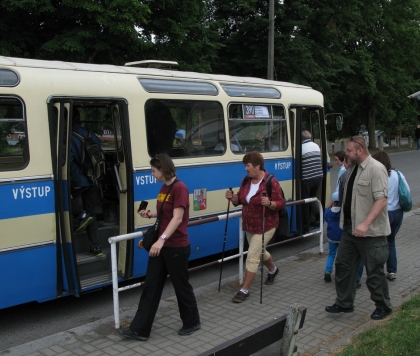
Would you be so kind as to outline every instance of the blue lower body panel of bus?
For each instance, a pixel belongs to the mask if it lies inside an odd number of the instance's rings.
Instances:
[[[55,244],[50,246],[40,247],[2,253],[0,257],[0,283],[1,287],[0,300],[0,309],[33,301],[45,301],[57,298],[57,277],[56,248]]]

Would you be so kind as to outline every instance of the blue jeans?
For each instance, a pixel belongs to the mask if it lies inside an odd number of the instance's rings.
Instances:
[[[325,271],[324,273],[331,273],[333,270],[333,266],[337,251],[339,244],[340,243],[334,243],[329,241],[328,244],[329,253],[327,257],[327,259]]]
[[[389,246],[389,256],[386,264],[386,268],[388,273],[397,273],[397,260],[395,242],[396,235],[398,232],[401,226],[403,218],[403,213],[402,209],[396,209],[398,210],[388,211],[391,230],[391,234],[387,237]]]

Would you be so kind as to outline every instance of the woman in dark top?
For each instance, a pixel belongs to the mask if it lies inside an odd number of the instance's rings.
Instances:
[[[160,182],[164,182],[158,196],[157,201],[156,211],[140,210],[139,214],[144,218],[156,217],[165,198],[167,196],[162,212],[161,221],[159,225],[159,238],[152,246],[150,250],[145,283],[136,314],[130,325],[129,329],[120,331],[120,335],[125,338],[131,338],[143,341],[148,340],[160,300],[167,275],[169,274],[176,294],[181,319],[184,326],[178,331],[178,335],[189,335],[201,327],[198,309],[192,286],[189,282],[188,263],[190,252],[190,245],[187,233],[187,228],[189,217],[189,195],[187,187],[176,178],[174,165],[170,157],[166,154],[159,154],[150,161],[153,176]],[[172,184],[172,190],[167,194]]]

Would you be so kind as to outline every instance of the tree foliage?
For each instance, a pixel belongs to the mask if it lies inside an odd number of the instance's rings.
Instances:
[[[33,58],[122,65],[126,62],[149,59],[172,60],[179,62],[181,70],[259,77],[267,77],[268,47],[268,16],[269,0],[9,0],[3,0],[0,4],[0,55]],[[362,124],[368,127],[371,145],[375,139],[374,129],[385,130],[388,135],[400,132],[411,134],[418,121],[419,103],[406,97],[420,89],[420,65],[418,60],[420,48],[420,3],[416,0],[275,0],[275,79],[310,86],[324,94],[326,112],[343,112],[345,121],[345,130],[340,133],[331,130],[332,135],[357,134]]]

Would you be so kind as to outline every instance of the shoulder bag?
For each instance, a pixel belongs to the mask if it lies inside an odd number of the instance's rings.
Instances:
[[[162,213],[162,209],[168,195],[172,189],[173,185],[179,180],[177,179],[176,178],[169,188],[161,205],[159,211],[157,218],[154,224],[150,227],[149,227],[147,231],[143,233],[143,241],[142,245],[146,251],[150,251],[151,248],[154,243],[158,240],[159,236],[159,226],[160,220]]]
[[[398,185],[399,201],[401,208],[404,212],[409,212],[412,208],[412,201],[410,193],[404,181],[401,176],[400,172],[397,169],[396,171],[398,175]]]

